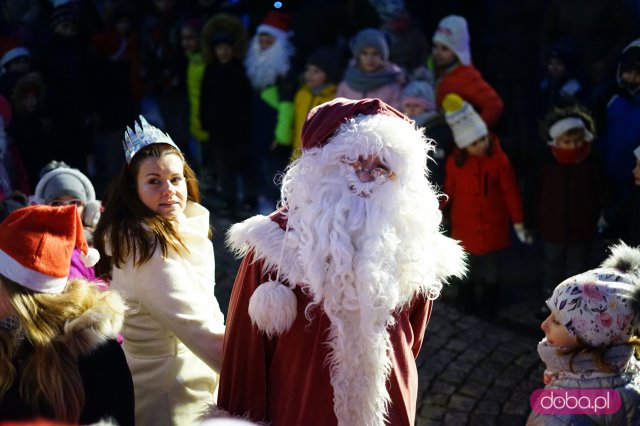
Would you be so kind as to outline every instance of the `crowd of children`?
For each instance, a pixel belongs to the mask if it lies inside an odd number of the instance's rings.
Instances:
[[[501,253],[512,244],[535,244],[542,272],[538,289],[553,317],[542,325],[548,340],[539,348],[544,361],[557,367],[555,357],[578,354],[578,348],[629,343],[633,334],[624,323],[622,340],[587,340],[598,333],[573,328],[560,301],[570,290],[595,298],[580,273],[598,264],[607,255],[594,243],[620,240],[631,246],[640,245],[640,38],[632,33],[620,35],[625,47],[606,58],[592,58],[589,69],[584,69],[584,41],[561,32],[547,45],[539,79],[531,84],[531,104],[521,112],[530,140],[514,142],[500,122],[506,107],[500,94],[474,63],[469,21],[456,13],[441,17],[428,38],[411,14],[411,3],[388,9],[378,1],[369,5],[377,18],[345,31],[300,52],[290,29],[295,27],[295,9],[268,10],[238,2],[214,6],[199,2],[186,6],[172,0],[155,0],[145,7],[127,0],[99,2],[64,0],[33,8],[31,18],[6,15],[0,39],[0,212],[3,220],[11,211],[28,205],[75,206],[88,244],[105,254],[98,268],[128,304],[140,309],[123,319],[126,329],[114,328],[105,339],[120,338],[133,375],[137,416],[192,418],[196,405],[208,400],[218,378],[202,379],[220,364],[224,319],[212,292],[214,268],[203,268],[203,258],[192,259],[191,244],[213,257],[208,234],[208,212],[199,204],[201,179],[203,202],[217,215],[236,220],[273,209],[279,198],[279,181],[288,164],[300,156],[302,127],[312,108],[339,97],[353,99],[378,98],[401,111],[436,142],[427,166],[431,181],[440,192],[445,229],[468,252],[469,274],[457,283],[459,308],[492,319],[501,305]],[[136,334],[139,329],[154,330],[154,340],[163,339],[166,347],[158,349],[157,368],[175,372],[186,359],[193,380],[163,388],[142,373],[151,362],[140,348],[149,337]],[[622,244],[594,275],[607,295],[613,269],[636,286],[638,271],[618,264],[619,253],[638,254]],[[70,251],[68,277],[96,280],[95,270],[84,261],[83,245]],[[150,176],[171,182],[175,196],[169,204],[159,203]],[[122,130],[143,113],[136,131],[129,131],[126,162],[121,158]],[[550,341],[550,324],[568,329],[567,345]],[[161,398],[183,400],[184,410],[166,415]],[[192,275],[198,291],[188,292],[179,285],[176,273]],[[135,145],[145,132],[158,138],[153,148]],[[556,384],[575,373],[549,369]],[[165,283],[166,293],[143,290],[150,283]],[[636,307],[624,304],[624,314],[633,317]],[[167,356],[167,346],[178,348],[182,355]],[[189,316],[189,324],[173,318],[177,312]],[[70,409],[74,419],[85,416],[77,406]],[[67,409],[62,403],[47,400],[54,410]],[[632,370],[628,363],[616,365],[616,372]],[[556,346],[574,348],[561,355]],[[180,222],[175,230],[166,218]],[[130,190],[143,185],[147,193]],[[157,241],[148,245],[149,231]],[[170,135],[168,142],[158,128]]]

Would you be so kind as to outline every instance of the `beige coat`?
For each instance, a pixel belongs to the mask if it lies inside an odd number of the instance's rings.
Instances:
[[[129,306],[123,329],[123,346],[132,375],[135,389],[136,421],[137,426],[180,425],[196,424],[196,418],[208,403],[214,403],[213,394],[218,382],[218,373],[221,361],[224,318],[214,294],[215,264],[212,244],[208,238],[209,212],[197,203],[189,203],[185,211],[186,218],[180,219],[179,232],[190,253],[171,253],[163,259],[159,247],[150,260],[140,267],[134,267],[131,259],[121,268],[113,268],[111,288],[119,290]]]

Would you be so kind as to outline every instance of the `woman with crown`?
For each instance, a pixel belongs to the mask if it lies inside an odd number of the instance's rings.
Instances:
[[[94,235],[95,245],[103,257],[95,270],[111,281],[111,288],[120,292],[129,306],[123,329],[123,346],[134,382],[137,425],[176,425],[195,424],[202,409],[212,402],[222,358],[222,341],[224,333],[224,318],[214,294],[215,266],[213,247],[210,239],[209,212],[198,203],[200,196],[195,174],[185,160],[183,154],[169,136],[150,124],[140,115],[140,124],[136,123],[134,131],[128,128],[124,137],[126,163],[109,188],[103,214]]]

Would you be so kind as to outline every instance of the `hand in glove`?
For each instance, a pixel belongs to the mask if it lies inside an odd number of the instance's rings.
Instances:
[[[523,224],[521,223],[516,223],[518,224],[514,224],[514,230],[519,241],[524,244],[532,244],[533,240],[533,239],[529,232],[525,229]]]

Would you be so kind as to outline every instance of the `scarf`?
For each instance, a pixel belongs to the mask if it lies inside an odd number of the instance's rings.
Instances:
[[[582,162],[590,154],[591,150],[591,143],[584,143],[581,147],[574,149],[565,149],[554,146],[551,146],[552,153],[557,161],[562,164],[576,164]]]
[[[345,74],[345,81],[349,87],[358,92],[366,93],[395,82],[398,76],[398,72],[385,69],[379,71],[364,73],[354,64],[350,64]]]
[[[591,354],[579,353],[573,358],[573,372],[570,367],[571,355],[559,355],[556,347],[549,345],[545,337],[538,345],[538,352],[542,361],[546,364],[545,377],[552,378],[549,382],[545,379],[545,384],[557,379],[572,379],[579,380],[608,377],[616,376],[627,371],[629,369],[635,369],[635,364],[632,360],[633,354],[633,346],[624,344],[612,346],[605,354],[605,360],[612,368],[613,372],[606,372],[598,369]]]

